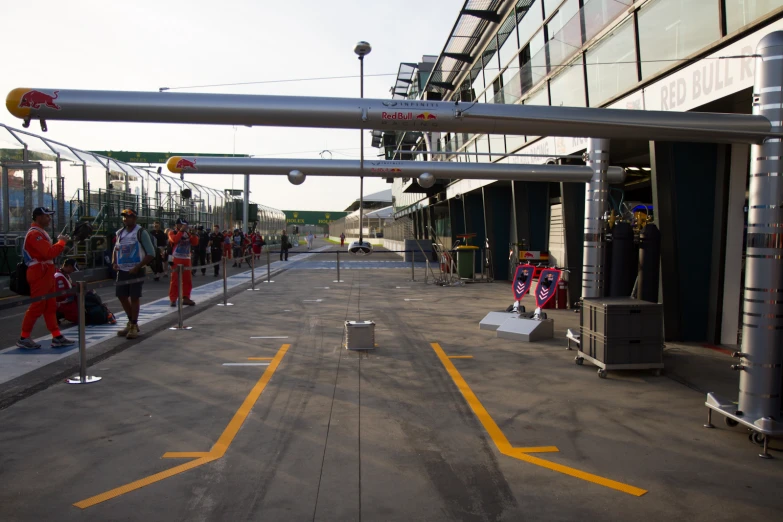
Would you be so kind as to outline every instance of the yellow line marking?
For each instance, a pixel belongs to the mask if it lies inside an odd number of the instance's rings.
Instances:
[[[160,458],[199,458],[204,457],[209,455],[209,452],[167,452]]]
[[[463,355],[461,356],[448,356],[449,359],[472,359],[473,357],[474,356],[469,356]]]
[[[290,344],[283,344],[259,380],[254,386],[221,435],[209,452],[203,453],[201,457],[189,462],[124,485],[75,503],[74,506],[84,509],[160,481],[189,470],[222,458],[230,445],[253,406],[258,399],[290,347]],[[196,456],[196,452],[169,452],[163,456],[174,454]]]
[[[559,449],[555,446],[541,446],[539,447],[529,447],[513,448],[513,453],[536,453],[555,452],[559,452]]]
[[[524,450],[530,448],[513,448],[508,440],[453,364],[438,343],[431,343],[431,346],[478,419],[492,439],[498,449],[503,454],[554,471],[636,496],[643,496],[647,491],[636,487],[599,476],[529,455]]]
[[[273,360],[273,357],[248,357],[247,359],[251,361],[260,361]]]

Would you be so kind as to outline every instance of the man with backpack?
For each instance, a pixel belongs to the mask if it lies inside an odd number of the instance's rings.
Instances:
[[[143,281],[126,284],[121,283],[143,277],[145,272],[143,268],[153,260],[155,251],[149,233],[137,224],[137,212],[132,209],[126,209],[121,212],[124,228],[117,231],[117,240],[113,251],[112,266],[117,273],[116,282],[116,294],[129,320],[125,328],[117,332],[117,336],[123,336],[129,339],[135,339],[139,336],[138,320]]]
[[[29,283],[30,291],[30,297],[39,297],[56,291],[54,259],[60,255],[64,249],[69,238],[65,235],[59,235],[57,243],[53,244],[46,230],[51,223],[51,217],[55,212],[45,207],[38,207],[33,210],[32,217],[32,224],[25,237],[23,248],[23,258],[26,269],[25,279]],[[66,338],[61,334],[57,321],[56,312],[57,304],[55,298],[51,298],[31,303],[24,316],[20,337],[15,344],[20,348],[30,350],[39,348],[42,346],[30,338],[35,322],[43,314],[48,329],[53,337],[51,343],[52,348],[59,348],[73,345],[74,341]]]

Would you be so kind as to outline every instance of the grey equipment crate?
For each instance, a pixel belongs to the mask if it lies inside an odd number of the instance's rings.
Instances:
[[[663,332],[662,305],[629,298],[599,298],[595,299],[584,299],[581,308],[580,324],[582,337],[588,332],[609,338],[662,339]]]
[[[598,376],[606,379],[607,371],[618,370],[631,370],[654,369],[657,376],[664,366],[662,360],[663,344],[662,340],[631,338],[608,338],[588,332],[582,334],[580,341],[580,348],[574,360],[577,365],[582,365],[585,359],[598,367]]]
[[[364,350],[375,349],[375,323],[372,321],[345,321],[345,348],[352,350]]]
[[[588,332],[582,335],[580,342],[580,351],[594,359],[607,365],[624,365],[631,364],[635,365],[656,364],[662,364],[662,357],[663,345],[661,341],[649,340],[637,338],[608,338]]]

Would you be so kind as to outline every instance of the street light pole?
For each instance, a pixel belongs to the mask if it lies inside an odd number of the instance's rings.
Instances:
[[[364,162],[364,127],[360,128],[360,196],[359,219],[359,245],[363,245],[363,184]],[[360,98],[363,99],[364,95],[363,81],[364,77],[364,57],[370,53],[372,49],[369,43],[364,41],[360,41],[355,46],[354,51],[358,56],[360,63]],[[366,121],[367,117],[364,113],[361,120]]]

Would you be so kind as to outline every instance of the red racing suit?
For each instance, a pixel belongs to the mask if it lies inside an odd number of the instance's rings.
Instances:
[[[170,281],[169,297],[171,302],[175,302],[178,298],[178,276],[176,270],[177,265],[182,265],[186,267],[191,267],[191,248],[198,245],[199,239],[197,235],[182,230],[178,232],[172,231],[169,234],[169,240],[172,245],[173,259],[173,268]],[[190,299],[192,288],[192,274],[190,270],[183,269],[183,299]]]
[[[33,224],[26,235],[23,248],[23,258],[28,267],[27,272],[27,278],[31,291],[31,297],[36,297],[55,292],[55,268],[53,260],[62,253],[66,245],[65,241],[59,241],[54,244],[46,231]],[[22,324],[21,337],[30,337],[35,323],[40,316],[44,316],[47,328],[55,338],[61,335],[58,325],[56,315],[57,304],[55,297],[32,303],[26,312]]]
[[[57,304],[57,311],[62,315],[64,319],[72,323],[78,323],[78,300],[76,295],[67,295],[65,296],[60,296],[56,298]],[[56,291],[70,290],[73,287],[69,277],[57,269],[54,275],[55,279]]]

